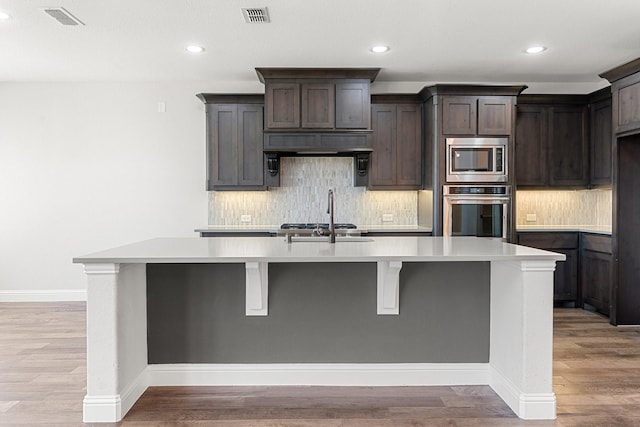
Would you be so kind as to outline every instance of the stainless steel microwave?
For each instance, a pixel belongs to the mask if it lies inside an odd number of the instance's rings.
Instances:
[[[459,182],[474,182],[479,183],[508,182],[508,169],[507,165],[508,153],[508,138],[446,138],[446,166],[447,170],[446,181],[454,183]]]

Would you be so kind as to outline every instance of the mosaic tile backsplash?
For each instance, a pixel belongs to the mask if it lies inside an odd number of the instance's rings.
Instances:
[[[516,225],[583,225],[612,226],[612,190],[583,190],[581,191],[516,191]],[[526,214],[536,214],[536,221],[526,221]]]
[[[335,222],[348,222],[360,225],[383,225],[382,214],[393,214],[393,221],[383,224],[404,225],[417,225],[417,210],[418,198],[417,191],[368,191],[362,187],[353,187],[353,157],[283,157],[280,164],[281,176],[280,187],[271,188],[267,191],[235,192],[209,192],[209,226],[256,225],[277,225],[287,222],[328,222],[327,208],[329,188],[334,190]],[[241,222],[241,215],[251,215],[251,223]]]

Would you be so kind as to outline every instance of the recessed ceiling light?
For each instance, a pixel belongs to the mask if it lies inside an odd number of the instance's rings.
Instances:
[[[390,48],[387,46],[382,45],[372,46],[371,51],[374,53],[384,53],[388,51],[389,51]]]
[[[0,11],[0,20],[6,20],[10,19],[10,15],[4,12]]]
[[[193,53],[201,53],[205,51],[205,50],[203,47],[195,45],[190,45],[185,48],[188,52]]]
[[[531,54],[536,54],[544,52],[546,49],[546,47],[542,46],[531,46],[525,50],[526,53]]]

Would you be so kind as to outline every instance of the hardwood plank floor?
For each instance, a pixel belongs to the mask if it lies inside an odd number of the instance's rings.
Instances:
[[[98,424],[100,426],[177,426],[266,427],[287,426],[296,427],[325,426],[329,427],[366,426],[460,426],[619,427],[640,425],[640,327],[612,327],[604,317],[584,310],[561,308],[554,311],[554,388],[558,402],[558,419],[551,421],[525,421],[518,419],[488,386],[440,387],[157,387],[148,389],[120,424]],[[86,371],[85,336],[85,303],[0,303],[0,426],[82,426],[82,402],[85,392]]]

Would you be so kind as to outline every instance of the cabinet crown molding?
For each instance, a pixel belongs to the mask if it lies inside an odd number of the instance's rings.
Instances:
[[[606,79],[611,83],[621,79],[627,77],[640,71],[640,58],[634,60],[599,74],[599,76]]]
[[[205,104],[264,104],[265,99],[264,94],[223,94],[203,93],[195,95]]]
[[[379,73],[380,68],[280,68],[272,67],[262,68],[255,68],[260,81],[265,84],[265,79],[367,79],[373,82]]]
[[[450,84],[438,84],[436,85],[423,88],[419,93],[419,95],[424,102],[435,95],[457,95],[470,96],[474,95],[479,96],[516,96],[529,87],[525,85],[502,86],[492,85],[472,85]]]

